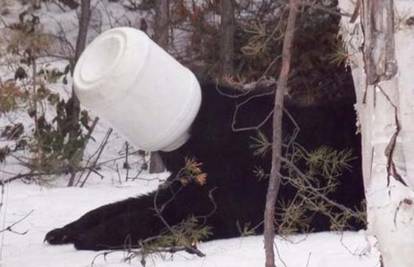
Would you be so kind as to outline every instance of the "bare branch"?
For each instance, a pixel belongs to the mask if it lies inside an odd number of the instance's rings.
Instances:
[[[284,102],[284,96],[287,89],[287,84],[289,76],[291,57],[291,51],[293,43],[296,19],[298,11],[298,6],[301,0],[290,0],[289,8],[289,12],[286,29],[284,37],[282,53],[282,66],[279,77],[275,97],[275,101],[273,121],[273,133],[272,156],[272,161],[271,174],[269,180],[264,217],[264,232],[266,261],[265,266],[268,267],[275,267],[274,259],[275,257],[273,243],[274,243],[275,231],[274,219],[275,215],[275,205],[281,181],[280,172],[281,165],[282,137],[282,121]]]
[[[8,226],[1,230],[0,229],[0,233],[7,231],[17,234],[22,235],[24,235],[28,233],[28,230],[27,230],[23,232],[18,232],[14,230],[13,231],[13,227],[21,222],[30,216],[33,212],[33,210],[32,210],[24,216],[22,218]]]

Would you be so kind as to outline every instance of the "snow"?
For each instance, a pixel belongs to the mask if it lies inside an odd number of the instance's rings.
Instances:
[[[14,267],[30,267],[91,266],[93,259],[98,255],[93,266],[102,267],[110,266],[112,267],[141,266],[137,258],[130,263],[124,262],[125,252],[119,251],[108,255],[105,260],[103,256],[98,256],[100,252],[88,251],[76,251],[72,245],[51,246],[43,242],[44,235],[53,228],[62,226],[72,220],[76,219],[85,212],[101,205],[152,190],[157,186],[158,182],[154,180],[148,181],[143,180],[120,183],[116,180],[105,179],[92,181],[86,188],[48,187],[18,182],[12,183],[5,187],[4,204],[1,213],[2,228],[19,220],[32,211],[28,217],[13,227],[13,231],[20,232],[28,231],[26,235],[21,235],[6,231],[1,234],[1,266]],[[321,233],[305,235],[298,235],[285,238],[277,237],[276,242],[279,258],[285,263],[279,262],[278,266],[299,267],[373,267],[378,266],[378,255],[375,249],[371,249],[370,242],[366,241],[365,232],[329,233]],[[165,267],[170,266],[191,267],[224,267],[264,266],[263,236],[258,236],[247,237],[213,241],[199,244],[199,249],[208,256],[201,258],[185,253],[179,253],[172,255],[154,256],[147,260],[147,266]]]

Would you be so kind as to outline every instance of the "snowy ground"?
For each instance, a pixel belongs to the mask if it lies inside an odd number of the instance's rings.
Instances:
[[[1,266],[10,267],[49,267],[59,267],[63,266],[74,267],[90,266],[97,253],[92,251],[76,251],[72,245],[52,246],[43,243],[43,237],[47,231],[77,218],[85,212],[102,204],[132,196],[155,188],[157,181],[149,182],[145,181],[121,183],[107,179],[93,183],[84,188],[69,188],[65,187],[53,188],[35,185],[29,185],[18,182],[12,183],[6,187],[4,204],[1,215],[1,222],[4,228],[17,221],[32,211],[27,218],[13,227],[13,231],[22,232],[28,231],[26,235],[21,235],[9,232],[3,232],[0,239],[1,245]],[[297,267],[372,267],[379,266],[375,248],[371,251],[363,232],[355,233],[348,232],[343,234],[327,233],[314,234],[305,236],[301,235],[289,238],[289,240],[278,238],[276,243],[280,257],[284,263],[279,262],[278,266]],[[155,257],[147,261],[147,266],[165,267],[169,266],[192,267],[223,267],[264,266],[264,257],[262,236],[249,237],[215,241],[200,244],[199,249],[208,255],[204,259],[184,253],[180,253],[163,257]],[[102,257],[98,257],[93,266],[105,267],[110,266],[122,267],[129,266],[141,266],[138,261],[127,263],[123,262],[124,252],[117,252],[107,256],[106,260]]]

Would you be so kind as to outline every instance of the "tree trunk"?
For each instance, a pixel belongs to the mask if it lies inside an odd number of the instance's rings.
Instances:
[[[169,0],[156,0],[156,9],[154,30],[155,32],[155,40],[160,46],[166,50],[168,49],[169,39]],[[158,152],[151,152],[150,156],[150,160],[149,173],[160,173],[165,171],[165,167],[161,158]]]
[[[161,157],[158,152],[152,152],[150,155],[150,161],[149,172],[154,174],[155,173],[160,173],[165,171],[165,167]]]
[[[396,1],[395,6],[393,0],[363,0],[360,5],[360,18],[353,22],[344,16],[341,23],[343,37],[349,52],[349,61],[352,71],[357,98],[356,108],[362,136],[362,149],[363,173],[367,204],[368,226],[368,233],[376,237],[381,255],[382,264],[386,267],[407,267],[414,265],[414,164],[410,162],[414,155],[414,91],[412,87],[414,78],[411,72],[414,66],[414,53],[412,49],[413,31],[403,20],[400,25],[394,25],[395,20],[394,14],[401,14],[414,7],[414,3],[407,1]],[[344,11],[353,12],[355,8],[351,0],[341,0],[340,7]]]
[[[169,0],[156,0],[156,4],[155,25],[154,29],[155,33],[155,40],[162,48],[166,49],[168,48],[169,38]]]
[[[87,37],[89,24],[91,11],[91,4],[90,0],[82,0],[81,2],[81,6],[79,22],[79,26],[78,33],[75,50],[75,56],[73,65],[73,68],[86,46]]]
[[[79,26],[78,33],[75,50],[75,55],[71,67],[72,72],[73,74],[74,67],[81,54],[86,47],[86,43],[91,11],[90,7],[91,5],[90,0],[81,0],[81,6],[79,22]],[[72,97],[71,95],[72,101],[73,109],[72,107],[73,115],[73,125],[78,124],[80,108],[80,104],[78,99],[73,90],[72,91]]]
[[[71,63],[71,71],[73,74],[74,67],[81,54],[86,47],[86,43],[91,11],[91,5],[90,0],[82,0],[80,13],[78,34],[76,43],[74,60]],[[73,129],[70,133],[70,139],[77,139],[77,129],[79,125],[80,103],[78,98],[75,93],[74,89],[72,87],[72,94],[69,102],[71,106],[71,129]],[[83,153],[78,153],[72,160],[75,165],[81,160]],[[75,173],[72,173],[67,186],[73,186],[75,178]]]
[[[74,67],[81,54],[86,46],[87,37],[90,18],[91,8],[91,4],[90,0],[81,0],[81,6],[79,22],[79,26],[78,33],[75,50],[75,55],[72,63],[71,64],[71,70],[73,74]],[[72,100],[72,104],[73,118],[72,116],[73,125],[79,124],[79,118],[80,106],[78,98],[75,94],[74,90],[72,90],[72,94],[71,98]]]
[[[294,36],[295,25],[298,9],[298,4],[300,0],[290,0],[289,5],[289,14],[284,38],[282,54],[282,65],[277,84],[274,103],[273,121],[272,158],[271,171],[267,193],[264,217],[264,242],[266,258],[265,267],[274,267],[275,265],[274,261],[275,257],[273,246],[274,242],[275,232],[274,217],[275,219],[275,205],[281,181],[280,172],[282,154],[282,122],[285,93],[287,89],[287,84],[289,75],[291,59],[291,52]]]
[[[234,4],[233,0],[222,0],[220,4],[221,17],[220,32],[220,67],[221,65],[220,74],[221,78],[226,75],[233,75],[234,69],[233,65],[234,51],[234,37],[235,27],[234,8]]]

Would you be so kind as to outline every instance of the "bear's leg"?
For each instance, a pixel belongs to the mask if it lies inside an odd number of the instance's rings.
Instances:
[[[200,186],[195,184],[191,184],[184,186],[179,182],[174,182],[174,184],[167,186],[161,186],[159,190],[146,195],[107,205],[88,212],[79,219],[63,227],[51,231],[46,235],[45,240],[51,244],[55,244],[74,243],[77,249],[86,249],[97,250],[113,248],[123,248],[128,243],[134,246],[138,246],[138,241],[153,236],[159,235],[166,226],[160,219],[155,210],[155,202],[157,205],[158,209],[162,210],[162,216],[167,220],[169,225],[175,225],[192,215],[205,215],[212,211],[212,205],[209,201],[208,190],[207,186]]]
[[[61,228],[57,228],[48,232],[46,235],[44,240],[51,244],[58,244],[73,243],[76,237],[82,233],[91,229],[105,221],[118,215],[124,213],[128,210],[133,210],[135,205],[138,200],[137,198],[128,198],[128,199],[121,201],[102,206],[93,210],[88,212],[81,217],[77,220],[73,222],[68,224]]]
[[[194,184],[184,186],[176,181],[173,185],[167,186],[161,186],[159,190],[146,195],[141,196],[135,199],[134,208],[128,208],[115,216],[100,220],[99,224],[95,224],[94,226],[80,232],[75,236],[73,242],[76,248],[82,250],[90,250],[121,249],[131,247],[137,247],[139,242],[151,237],[159,236],[167,227],[166,223],[170,226],[178,224],[192,215],[205,215],[212,210],[212,205],[208,201],[208,189]],[[165,221],[160,219],[160,214]],[[212,218],[218,215],[214,214]],[[206,202],[208,205],[204,206]]]
[[[93,227],[77,235],[73,243],[76,249],[83,250],[95,250],[122,249],[136,247],[139,245],[139,241],[144,240],[149,237],[158,235],[163,227],[161,222],[154,214],[150,215],[145,212],[139,211],[129,211],[108,219]]]

